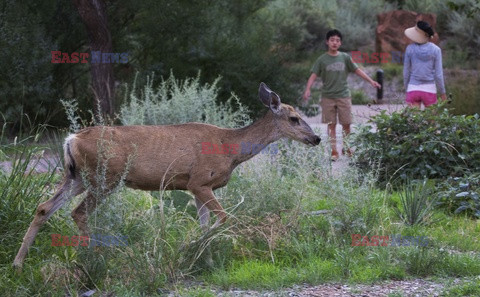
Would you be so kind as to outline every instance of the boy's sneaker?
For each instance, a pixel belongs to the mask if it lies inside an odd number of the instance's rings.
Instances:
[[[353,154],[350,148],[347,149],[343,148],[342,150],[342,154],[348,156],[348,157],[352,157]]]
[[[339,153],[335,150],[333,150],[331,156],[331,160],[334,161],[338,160],[339,156]]]

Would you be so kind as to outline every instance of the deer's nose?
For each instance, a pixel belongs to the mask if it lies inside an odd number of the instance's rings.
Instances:
[[[319,136],[315,136],[314,141],[315,145],[317,145],[321,142],[321,138]]]

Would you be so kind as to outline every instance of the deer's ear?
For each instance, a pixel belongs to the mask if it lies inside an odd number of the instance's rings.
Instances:
[[[259,98],[261,102],[272,110],[272,112],[277,113],[280,111],[281,107],[281,101],[279,96],[269,88],[264,82],[260,83],[259,92]]]
[[[280,98],[275,92],[271,92],[271,94],[270,109],[275,113],[279,113],[281,109],[281,102]]]
[[[272,91],[271,91],[265,83],[261,82],[259,88],[259,98],[260,100],[266,107],[270,107],[270,95]]]

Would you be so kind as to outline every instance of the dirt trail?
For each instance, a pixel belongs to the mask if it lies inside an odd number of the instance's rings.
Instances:
[[[405,104],[376,104],[374,105],[353,105],[352,110],[353,118],[352,131],[354,131],[357,126],[367,123],[372,116],[377,115],[384,111],[388,114],[398,111],[405,108]],[[321,113],[314,117],[305,118],[307,123],[313,128],[317,128],[321,129],[321,136],[322,142],[327,143],[328,139],[327,134],[327,125],[321,123]],[[336,162],[332,162],[332,171],[335,176],[341,175],[344,170],[348,168],[348,157],[341,155],[339,159]],[[337,125],[336,129],[337,141],[337,145],[338,149],[342,148],[342,130],[341,125]]]

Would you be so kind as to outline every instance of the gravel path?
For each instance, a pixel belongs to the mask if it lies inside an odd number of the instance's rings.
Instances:
[[[445,285],[444,282],[436,282],[420,279],[413,280],[389,281],[370,285],[362,284],[352,285],[335,283],[331,284],[324,284],[316,286],[309,286],[307,285],[288,288],[283,291],[271,292],[263,292],[249,291],[233,290],[226,292],[216,292],[218,296],[226,296],[261,297],[272,297],[277,296],[300,297],[378,297],[399,296],[408,297],[439,296],[444,289]]]
[[[399,280],[391,280],[370,284],[353,284],[327,283],[315,286],[306,284],[296,285],[276,291],[270,290],[266,291],[242,290],[233,288],[228,290],[217,289],[205,286],[202,282],[193,281],[184,283],[186,289],[202,289],[210,292],[216,296],[229,297],[437,297],[454,286],[470,283],[475,280],[471,278],[448,278],[424,279]],[[163,296],[174,297],[183,296],[177,292],[160,289]]]

